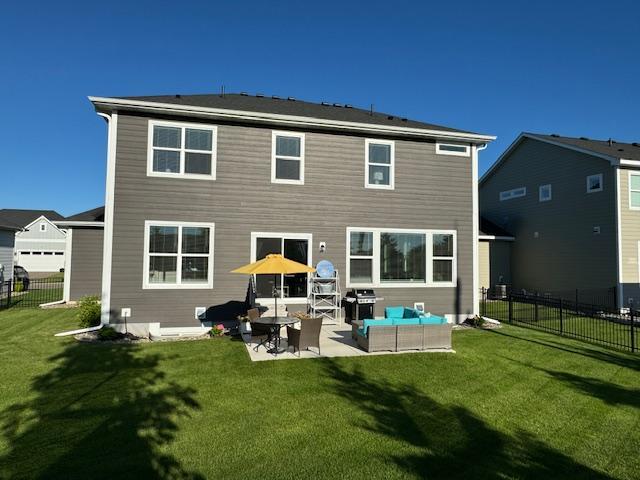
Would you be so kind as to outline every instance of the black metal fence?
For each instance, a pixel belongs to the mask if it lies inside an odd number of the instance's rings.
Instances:
[[[0,309],[11,308],[31,308],[40,306],[42,304],[63,300],[64,281],[62,277],[55,275],[47,278],[35,279],[29,281],[21,280],[10,280],[0,284]]]
[[[615,348],[637,352],[640,346],[640,342],[637,337],[640,329],[640,312],[634,309],[623,311],[609,306],[566,300],[561,297],[526,293],[517,293],[509,291],[482,288],[481,316],[505,322],[526,326]]]
[[[514,293],[528,295],[537,295],[543,297],[548,297],[560,299],[566,302],[576,303],[590,305],[595,305],[609,309],[615,309],[619,307],[618,302],[617,287],[613,286],[608,288],[586,289],[547,290],[541,290],[522,288],[509,288]]]

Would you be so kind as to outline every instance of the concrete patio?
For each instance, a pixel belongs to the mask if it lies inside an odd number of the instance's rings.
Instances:
[[[320,336],[321,356],[313,347],[309,350],[293,353],[293,348],[288,348],[286,337],[286,328],[281,328],[282,340],[281,347],[286,348],[286,352],[276,355],[268,353],[266,348],[262,345],[257,352],[254,349],[258,342],[252,341],[249,335],[243,336],[247,350],[252,361],[258,361],[296,359],[321,358],[322,357],[342,357],[422,353],[432,353],[436,352],[445,353],[455,353],[455,351],[450,349],[433,349],[426,351],[414,350],[395,352],[386,351],[369,353],[360,348],[351,336],[351,326],[347,324],[341,325],[323,325]]]

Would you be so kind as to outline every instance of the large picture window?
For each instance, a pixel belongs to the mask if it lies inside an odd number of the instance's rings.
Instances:
[[[274,131],[272,134],[272,168],[271,177],[272,183],[299,184],[304,184],[304,134],[288,132],[278,132]]]
[[[421,287],[456,286],[456,231],[408,230],[396,229],[356,228],[348,227],[347,232],[347,287]]]
[[[258,261],[270,254],[281,254],[286,258],[307,265],[311,265],[311,234],[279,233],[269,233],[253,232],[252,241],[251,262]],[[255,276],[256,294],[258,298],[265,300],[273,299],[275,287],[278,298],[285,299],[292,303],[302,303],[307,301],[308,273],[299,273],[291,274],[272,275],[268,274]]]
[[[154,121],[149,121],[149,142],[148,175],[155,176],[175,176],[191,178],[215,179],[216,163],[215,153],[216,147],[216,136],[217,130],[215,126],[183,123],[173,123]]]
[[[366,159],[365,184],[365,188],[394,189],[394,169],[395,145],[393,141],[373,140],[367,139],[365,142],[365,155]]]
[[[213,284],[213,240],[214,224],[177,223],[173,222],[156,222],[150,221],[145,223],[145,243],[144,288],[211,288]]]

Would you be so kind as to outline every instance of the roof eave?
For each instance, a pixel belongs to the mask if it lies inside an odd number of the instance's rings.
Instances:
[[[123,108],[130,110],[152,113],[165,113],[228,120],[244,121],[257,123],[332,129],[333,130],[354,131],[370,133],[455,140],[481,144],[496,140],[495,136],[471,133],[445,131],[406,127],[390,126],[353,122],[338,121],[318,118],[268,113],[181,105],[116,98],[90,96],[88,98],[97,109],[117,110]]]
[[[53,222],[56,226],[63,227],[104,227],[104,222],[94,221],[66,221],[62,220]]]

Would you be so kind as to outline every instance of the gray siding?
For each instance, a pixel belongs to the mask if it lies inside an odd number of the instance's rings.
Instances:
[[[71,253],[70,284],[70,300],[75,301],[86,295],[101,295],[103,248],[103,229],[93,228],[74,228],[72,236]]]
[[[518,288],[553,291],[572,289],[610,288],[617,284],[615,196],[615,171],[606,160],[526,138],[510,155],[508,159],[480,185],[480,209],[483,216],[504,228],[515,236],[511,256],[511,272],[513,285]],[[604,191],[586,194],[586,176],[603,173]],[[499,192],[523,186],[527,188],[527,196],[499,202]],[[545,184],[552,184],[552,201],[539,202],[538,187]],[[593,226],[599,226],[601,230],[599,236],[593,233]]]
[[[631,209],[629,201],[629,172],[638,173],[638,170],[621,169],[619,173],[620,183],[620,206],[621,228],[622,271],[621,280],[623,288],[623,304],[627,306],[631,299],[637,307],[640,303],[640,210]]]
[[[4,280],[10,280],[13,276],[14,243],[15,233],[13,230],[4,230],[0,229],[0,262],[4,267]]]
[[[313,235],[312,249],[313,263],[327,257],[341,273],[344,291],[346,230],[347,226],[457,230],[459,285],[461,289],[461,313],[471,312],[472,308],[472,195],[471,158],[435,155],[434,143],[396,140],[395,191],[364,189],[365,137],[306,132],[305,165],[305,185],[271,184],[271,129],[218,124],[217,181],[146,177],[148,119],[127,114],[119,114],[116,155],[113,254],[111,285],[111,310],[118,314],[123,306],[132,308],[131,322],[162,322],[164,326],[195,326],[194,306],[210,307],[244,300],[248,278],[229,271],[250,261],[250,232],[309,233]],[[144,220],[215,222],[214,286],[212,290],[147,290],[143,288]],[[455,313],[456,288],[386,288],[375,292],[385,300],[377,306],[379,315],[385,305],[424,302],[427,309],[435,313]],[[327,242],[327,253],[319,254],[317,244]]]

